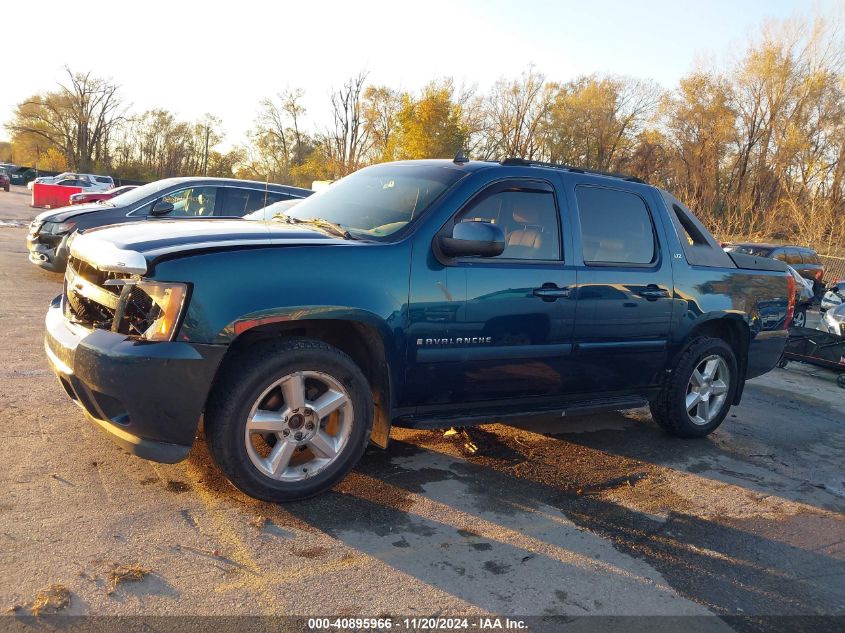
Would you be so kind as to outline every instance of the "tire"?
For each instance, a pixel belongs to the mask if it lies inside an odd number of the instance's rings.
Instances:
[[[723,339],[700,337],[691,342],[681,355],[673,371],[667,376],[657,398],[649,404],[653,418],[658,425],[670,434],[683,438],[704,437],[713,431],[723,422],[735,397],[737,386],[738,370],[736,358],[731,348]],[[709,407],[709,399],[714,397],[713,405],[719,403],[718,411],[705,419],[703,404],[693,404],[693,413],[688,412],[686,404],[692,386],[693,374],[707,359],[708,364],[715,359],[723,364],[716,363],[718,381],[711,376],[709,389],[713,389],[706,398]],[[709,387],[696,387],[706,392]],[[699,402],[706,400],[699,395]],[[704,376],[704,372],[699,372],[699,376]],[[693,414],[698,419],[694,422]]]
[[[840,374],[837,378],[837,385],[841,388],[845,389],[845,374]]]
[[[806,314],[807,310],[805,306],[796,310],[794,314],[792,323],[791,323],[790,327],[802,327],[802,328],[806,326]]]
[[[783,369],[787,367],[789,362],[787,358],[782,358],[777,362],[777,367]]]
[[[301,500],[328,490],[338,482],[356,465],[368,444],[373,418],[372,391],[360,368],[343,352],[320,341],[301,338],[288,338],[249,348],[226,366],[216,382],[205,411],[205,433],[212,457],[231,483],[247,495],[270,502],[283,502]],[[321,419],[317,412],[320,402],[342,403]],[[274,463],[284,464],[273,472]],[[302,394],[295,403],[296,392]],[[274,431],[264,433],[265,427]],[[289,399],[297,408],[288,405]]]

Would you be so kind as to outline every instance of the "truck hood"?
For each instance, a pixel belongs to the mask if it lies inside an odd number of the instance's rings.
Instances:
[[[149,262],[159,257],[176,253],[180,254],[225,248],[241,248],[253,246],[275,246],[334,245],[355,243],[326,234],[310,225],[291,225],[276,221],[260,222],[241,220],[215,220],[182,219],[178,220],[148,220],[81,231],[70,242],[70,254],[104,271],[143,274],[147,271]]]

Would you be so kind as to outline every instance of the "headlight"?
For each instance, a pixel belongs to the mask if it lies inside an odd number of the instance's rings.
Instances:
[[[148,296],[152,304],[144,324],[149,324],[141,334],[141,338],[150,341],[167,341],[172,340],[187,296],[187,285],[179,283],[164,283],[148,281],[139,281],[135,286],[136,291],[140,290]]]
[[[45,222],[42,227],[41,234],[63,235],[72,231],[75,226],[75,221],[68,221],[60,223]]]

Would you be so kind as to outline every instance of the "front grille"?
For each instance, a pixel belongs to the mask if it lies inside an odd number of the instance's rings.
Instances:
[[[101,271],[84,261],[71,256],[68,262],[65,280],[65,316],[73,321],[91,328],[114,329],[114,317],[121,301],[122,285],[105,285],[106,280],[115,279],[119,280],[130,279],[132,275]]]

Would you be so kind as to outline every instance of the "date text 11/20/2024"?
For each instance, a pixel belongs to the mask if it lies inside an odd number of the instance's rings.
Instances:
[[[420,630],[523,630],[528,627],[524,620],[497,617],[461,618],[460,617],[400,618],[394,619],[389,618],[308,618],[307,625],[309,631],[328,630],[360,630],[364,629],[383,630],[397,629]]]

